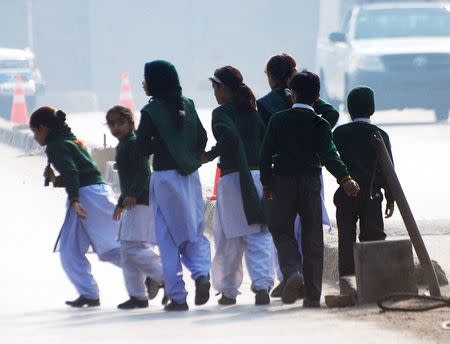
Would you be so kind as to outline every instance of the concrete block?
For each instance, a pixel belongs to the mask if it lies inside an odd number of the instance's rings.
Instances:
[[[92,158],[93,158],[96,163],[99,170],[104,178],[106,178],[106,165],[108,161],[115,161],[115,157],[116,153],[115,148],[92,148],[91,153]]]
[[[110,186],[116,194],[120,194],[120,185],[118,173],[117,169],[115,167],[115,161],[108,161],[107,163],[106,161],[105,176],[105,180]]]
[[[354,246],[354,252],[356,279],[358,299],[358,303],[362,304],[374,302],[387,295],[394,293],[417,293],[412,247],[410,240],[394,240],[392,241],[379,241],[356,243]]]

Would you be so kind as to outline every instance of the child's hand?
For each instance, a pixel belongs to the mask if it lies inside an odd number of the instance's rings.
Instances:
[[[385,218],[389,218],[393,215],[395,207],[395,203],[393,202],[391,203],[387,203],[386,205],[385,214]]]
[[[46,179],[47,177],[49,181],[53,183],[55,182],[56,178],[54,171],[50,166],[46,166],[46,169],[45,167],[43,175]]]
[[[343,185],[344,192],[350,197],[356,197],[358,194],[360,190],[360,188],[357,182],[352,179],[348,179]]]
[[[136,198],[134,197],[132,197],[126,196],[123,202],[124,207],[128,210],[129,210],[135,207],[137,202]]]
[[[121,217],[123,210],[123,208],[119,206],[116,206],[113,213],[113,220],[115,221],[119,221]]]
[[[87,218],[87,213],[86,211],[79,201],[74,201],[73,203],[72,201],[72,206],[74,209],[77,215],[83,220]]]

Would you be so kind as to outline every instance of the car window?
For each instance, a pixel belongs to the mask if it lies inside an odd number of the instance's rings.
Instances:
[[[450,36],[450,11],[443,8],[420,8],[410,9],[400,8],[402,9],[362,10],[356,20],[355,39],[385,38],[406,37],[448,36]]]

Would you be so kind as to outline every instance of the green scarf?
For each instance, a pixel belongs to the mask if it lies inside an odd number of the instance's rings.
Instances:
[[[236,111],[231,104],[225,104],[214,110],[215,124],[216,125],[225,127],[232,132],[239,138],[236,152],[241,192],[244,210],[248,225],[259,224],[267,224],[266,206],[259,196],[252,177],[248,163],[243,143],[238,129],[231,116],[227,113],[231,111]]]
[[[186,123],[185,127],[178,131],[175,124],[175,116],[163,101],[156,99],[152,99],[141,111],[149,116],[157,128],[160,135],[172,157],[177,163],[179,172],[183,175],[189,175],[198,169],[201,165],[197,144],[198,120],[198,116],[195,110],[193,103],[190,99],[183,97]]]

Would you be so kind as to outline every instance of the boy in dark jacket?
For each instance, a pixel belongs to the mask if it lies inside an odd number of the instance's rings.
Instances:
[[[301,260],[294,230],[295,216],[300,215],[302,228],[301,241],[303,256],[303,270],[305,289],[304,307],[320,307],[320,301],[322,285],[323,253],[323,239],[320,173],[324,165],[349,196],[355,196],[359,190],[358,184],[350,176],[347,168],[337,153],[332,137],[330,124],[315,113],[312,106],[319,97],[320,87],[320,80],[318,76],[306,70],[292,76],[289,85],[293,92],[294,103],[291,109],[279,112],[270,118],[266,131],[260,155],[260,169],[265,198],[272,201],[269,228],[274,240],[283,277],[286,282],[282,294],[282,302],[286,304],[294,303],[298,297],[298,291],[303,283],[303,277],[299,269]]]
[[[336,207],[336,216],[339,239],[339,270],[340,276],[354,275],[354,268],[353,245],[356,240],[356,225],[359,219],[360,232],[359,241],[365,241],[384,240],[386,236],[384,229],[382,207],[383,196],[381,190],[383,188],[387,202],[385,213],[387,219],[392,216],[394,209],[394,201],[377,166],[375,150],[372,143],[373,133],[380,131],[392,160],[391,147],[388,134],[370,122],[370,118],[373,114],[375,109],[373,92],[370,88],[361,86],[354,89],[348,95],[347,103],[352,122],[338,127],[334,132],[334,142],[342,159],[348,168],[350,173],[360,186],[361,190],[357,197],[348,197],[340,186],[334,196],[334,203]]]

